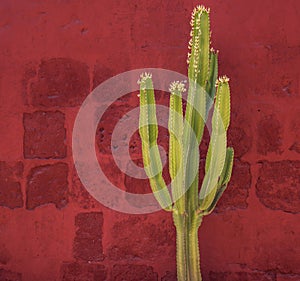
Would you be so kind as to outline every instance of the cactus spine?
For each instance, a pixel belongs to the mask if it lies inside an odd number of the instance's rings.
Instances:
[[[201,224],[203,216],[211,213],[226,188],[231,176],[234,154],[233,149],[227,146],[227,132],[230,121],[230,98],[229,79],[225,76],[218,78],[218,53],[210,48],[210,27],[209,10],[202,6],[198,6],[193,11],[191,21],[191,39],[189,43],[188,66],[189,87],[185,113],[183,117],[182,94],[185,90],[184,83],[177,81],[170,84],[169,131],[169,172],[172,180],[170,193],[162,176],[162,165],[157,144],[158,126],[157,127],[155,100],[151,74],[142,74],[139,81],[140,87],[140,118],[139,131],[142,142],[142,148],[144,167],[155,197],[164,210],[173,212],[173,218],[176,229],[177,258],[177,277],[179,281],[201,281],[199,248],[198,247],[198,230]],[[202,137],[208,113],[213,104],[212,126],[209,147],[206,157],[205,174],[200,190],[198,185],[199,173],[199,147]]]

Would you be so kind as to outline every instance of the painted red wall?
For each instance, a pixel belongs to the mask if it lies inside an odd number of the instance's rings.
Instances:
[[[119,73],[138,68],[149,67],[164,68],[186,74],[186,59],[190,14],[197,1],[67,1],[16,1],[2,0],[0,4],[0,254],[0,280],[27,281],[165,280],[175,280],[175,236],[170,213],[161,212],[145,215],[131,215],[119,213],[102,206],[86,192],[76,174],[72,158],[71,140],[74,121],[81,104],[91,90],[105,80]],[[300,2],[296,0],[211,1],[207,0],[200,3],[211,7],[212,45],[220,51],[220,75],[227,74],[231,79],[232,103],[232,121],[229,134],[229,141],[236,151],[233,178],[216,211],[204,220],[200,230],[201,266],[205,280],[237,280],[300,281],[300,160],[300,98],[299,94],[300,62],[300,39],[299,32]],[[135,93],[123,98],[110,107],[99,125],[96,138],[98,155],[102,166],[109,178],[122,189],[133,192],[144,192],[148,190],[147,181],[139,181],[120,172],[112,163],[110,140],[113,126],[124,113],[139,104]],[[140,163],[140,141],[134,135],[130,147],[131,157]],[[158,103],[167,104],[168,95],[159,93]],[[167,143],[166,131],[162,130],[160,139],[163,145]]]

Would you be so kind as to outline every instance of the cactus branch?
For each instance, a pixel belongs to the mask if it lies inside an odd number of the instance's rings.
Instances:
[[[172,182],[171,184],[172,190],[173,199],[175,206],[176,210],[181,214],[185,214],[185,206],[186,204],[184,195],[185,191],[183,187],[183,143],[182,143],[183,125],[182,93],[187,90],[182,82],[177,81],[170,84],[170,93],[169,120],[168,125],[170,138],[169,139],[169,171]]]
[[[141,75],[141,79],[138,81],[140,85],[140,108],[139,131],[142,142],[142,152],[143,156],[144,168],[149,179],[151,188],[157,200],[161,207],[168,211],[172,211],[172,200],[162,175],[162,165],[160,156],[157,144],[158,130],[155,101],[153,86],[151,76],[151,75],[146,73]]]

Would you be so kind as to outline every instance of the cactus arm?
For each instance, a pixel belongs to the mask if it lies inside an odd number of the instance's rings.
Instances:
[[[229,181],[231,177],[233,165],[234,155],[234,151],[232,147],[228,147],[226,151],[226,155],[225,162],[223,169],[218,182],[218,186],[222,186],[227,184]]]
[[[209,77],[206,86],[207,99],[206,102],[206,119],[208,114],[208,113],[213,103],[216,91],[216,83],[218,75],[218,51],[211,49],[210,54],[210,58]]]
[[[214,99],[216,91],[216,83],[218,75],[218,51],[216,51],[213,49],[211,49],[210,54],[210,61],[209,74],[209,78],[206,85],[206,91],[209,96],[211,99],[212,100]]]
[[[222,172],[222,168],[224,164],[226,147],[226,136],[224,132],[222,135],[216,136],[213,133],[211,141],[213,142],[212,146],[211,165],[208,172],[205,175],[200,191],[200,206],[201,210],[205,210],[209,207],[215,196],[217,188],[218,178]]]
[[[218,127],[222,132],[224,131],[226,132],[229,126],[230,120],[230,93],[229,82],[229,78],[225,76],[219,78],[219,81],[217,81],[218,89],[216,99],[216,106],[218,110],[220,116],[217,115],[217,114],[213,116],[213,120],[214,118],[216,119],[215,124],[217,128],[217,126],[219,117],[221,117],[221,119],[223,126]]]
[[[210,140],[207,153],[206,157],[205,166],[205,174],[207,174],[209,170],[210,166],[211,159],[212,155],[212,141],[211,142]],[[212,135],[211,136],[211,140],[212,140]]]
[[[213,125],[212,132],[213,133],[217,130],[226,132],[228,128],[230,121],[230,95],[229,82],[228,84],[229,79],[228,78],[224,76],[215,84],[219,84],[218,91],[213,118],[212,123],[213,121]],[[212,150],[211,152],[213,142],[210,142],[207,154],[205,166],[205,172],[207,172],[210,166],[210,162],[212,153]],[[220,123],[218,119],[222,118]],[[217,126],[218,123],[219,128],[218,130]]]
[[[231,177],[233,165],[234,156],[234,152],[233,148],[229,147],[228,147],[226,151],[226,155],[225,164],[222,172],[218,182],[218,186],[216,194],[214,199],[212,203],[209,208],[205,211],[205,215],[209,214],[213,211],[222,195],[227,187],[228,184]]]
[[[150,74],[145,73],[141,75],[141,79],[138,81],[140,85],[140,109],[139,128],[139,132],[142,142],[142,151],[144,167],[146,173],[149,179],[151,187],[155,197],[162,208],[168,211],[172,210],[172,202],[171,197],[167,188],[164,180],[162,176],[162,165],[160,156],[157,144],[158,128],[156,116],[156,110],[154,93],[152,81]]]
[[[218,179],[222,172],[225,160],[226,154],[226,146],[227,142],[226,133],[229,125],[230,119],[230,99],[229,80],[226,76],[221,78],[219,78],[215,104],[214,111],[212,119],[212,133],[207,156],[206,162],[206,173],[202,185],[200,192],[200,205],[201,210],[207,209],[211,204],[214,199],[217,189]]]
[[[212,202],[210,206],[203,212],[203,215],[210,215],[208,214],[212,213],[216,206],[219,200],[226,189],[227,188],[227,184],[223,185],[217,190],[215,197]]]
[[[186,202],[185,201],[185,191],[183,187],[183,171],[184,167],[182,153],[183,155],[183,145],[182,141],[183,127],[183,118],[182,97],[182,93],[186,91],[183,83],[177,81],[170,84],[170,93],[169,120],[168,124],[169,134],[169,171],[172,182],[171,185],[174,205],[177,210],[179,214],[184,214]]]

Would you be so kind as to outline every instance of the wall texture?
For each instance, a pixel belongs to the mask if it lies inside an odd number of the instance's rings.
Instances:
[[[86,1],[52,0],[40,1],[2,0],[0,4],[0,259],[0,280],[21,281],[73,281],[128,280],[175,281],[175,236],[170,213],[161,212],[145,215],[130,215],[119,213],[104,207],[90,196],[82,186],[75,170],[72,158],[71,140],[74,121],[81,104],[90,91],[106,79],[128,70],[145,67],[160,67],[185,74],[190,13],[198,1],[143,1]],[[229,134],[230,143],[237,150],[232,180],[215,213],[205,218],[199,233],[204,280],[219,281],[251,280],[268,281],[300,281],[300,275],[300,98],[299,94],[300,62],[300,39],[299,32],[300,2],[296,0],[204,1],[200,3],[211,7],[212,43],[220,52],[220,74],[231,76],[232,104],[232,121]],[[96,148],[101,166],[110,180],[120,188],[131,192],[144,193],[150,190],[147,181],[135,179],[121,172],[112,161],[110,139],[115,124],[123,114],[139,104],[135,92],[125,96],[110,106],[99,124],[96,136]],[[131,139],[129,150],[133,160],[141,164],[140,142],[136,133]],[[157,93],[157,102],[167,105],[168,93]],[[167,147],[167,131],[162,129],[160,139],[162,146]]]

